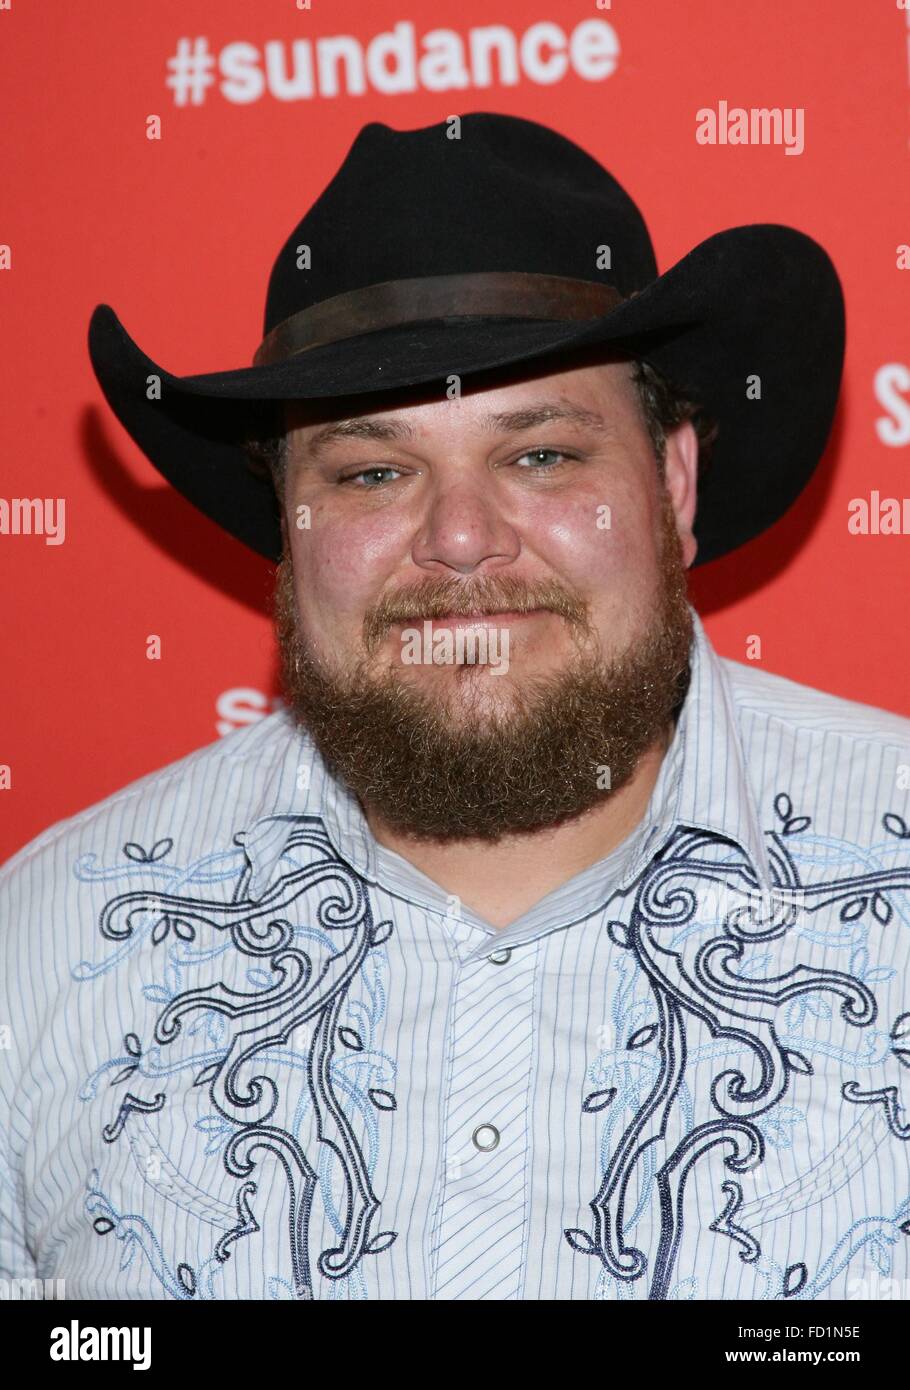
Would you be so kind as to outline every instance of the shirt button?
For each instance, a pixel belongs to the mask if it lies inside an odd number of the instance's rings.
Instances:
[[[491,963],[499,965],[507,963],[511,956],[511,948],[503,948],[490,954],[488,958]]]
[[[498,1146],[500,1139],[500,1133],[493,1125],[485,1124],[476,1128],[472,1136],[472,1140],[476,1148],[483,1152],[491,1151]]]

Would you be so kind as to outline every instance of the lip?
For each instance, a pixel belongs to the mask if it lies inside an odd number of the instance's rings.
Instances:
[[[493,613],[453,614],[443,615],[437,618],[415,619],[407,623],[397,623],[396,627],[414,626],[426,621],[435,626],[456,627],[499,626],[529,619],[541,615],[548,610],[534,609],[524,612],[505,610]]]

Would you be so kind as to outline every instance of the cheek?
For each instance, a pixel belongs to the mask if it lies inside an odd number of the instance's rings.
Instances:
[[[309,529],[296,531],[291,540],[299,610],[303,628],[311,635],[320,631],[359,630],[364,611],[373,601],[388,571],[394,568],[401,541],[389,519],[380,513],[354,520],[334,517],[317,507],[311,509]]]
[[[568,577],[584,592],[591,592],[608,579],[612,590],[623,583],[633,585],[649,574],[656,566],[654,501],[640,490],[616,485],[609,490],[591,487],[557,498],[542,499],[530,521],[530,534],[537,536],[541,558]]]

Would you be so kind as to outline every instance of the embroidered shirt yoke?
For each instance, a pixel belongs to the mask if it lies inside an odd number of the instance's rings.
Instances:
[[[359,806],[283,711],[160,770],[40,835],[0,872],[0,1276],[65,1280],[66,1297],[90,1299],[844,1299],[910,1272],[910,721],[717,657],[696,614],[690,689],[643,821],[623,844],[498,933],[371,834]]]

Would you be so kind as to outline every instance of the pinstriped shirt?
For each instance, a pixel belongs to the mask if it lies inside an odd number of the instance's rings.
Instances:
[[[910,721],[717,657],[695,612],[690,687],[644,817],[626,841],[498,932],[371,834],[356,798],[328,774],[311,741],[282,710],[145,778],[39,836],[0,871],[0,1264],[2,1277],[65,1280],[66,1297],[86,1299],[837,1299],[910,1293]]]

